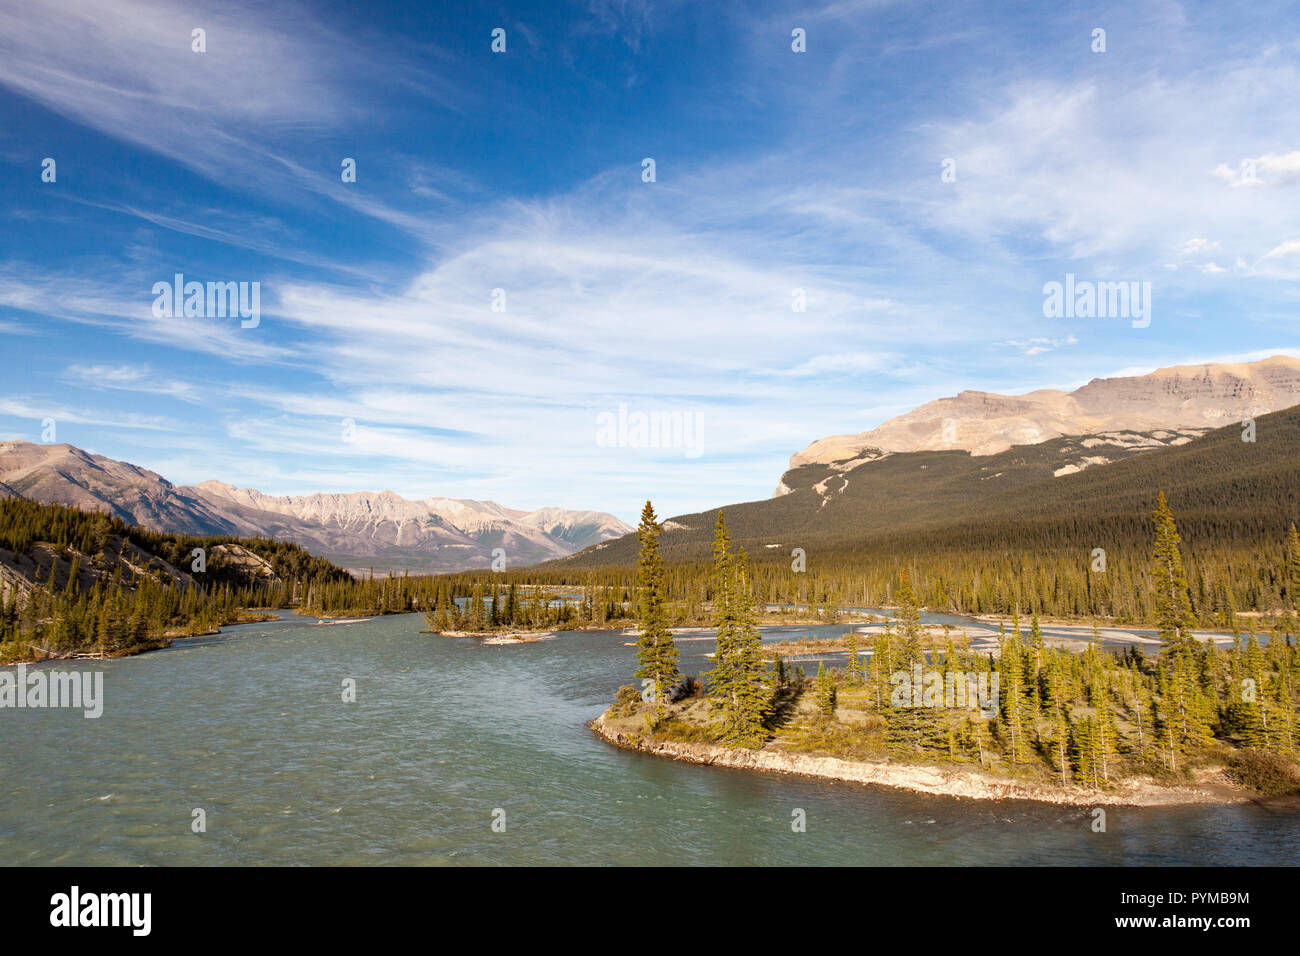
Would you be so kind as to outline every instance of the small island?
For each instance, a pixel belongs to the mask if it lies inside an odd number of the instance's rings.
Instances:
[[[648,501],[639,526],[638,602],[640,627],[638,685],[624,685],[612,706],[588,725],[598,736],[618,746],[701,764],[798,774],[977,799],[1023,799],[1082,806],[1223,803],[1266,799],[1294,804],[1300,794],[1300,766],[1296,762],[1299,649],[1288,637],[1261,643],[1253,633],[1225,648],[1193,636],[1175,518],[1161,494],[1155,510],[1151,572],[1161,598],[1153,616],[1162,641],[1160,655],[1147,658],[1136,646],[1115,653],[1090,642],[1081,650],[1045,640],[1035,615],[1025,633],[1018,613],[1001,626],[996,649],[974,651],[962,635],[920,625],[920,610],[906,569],[900,573],[897,615],[878,633],[796,645],[800,651],[845,655],[843,667],[819,666],[815,677],[787,667],[779,646],[761,644],[744,550],[733,553],[722,512],[715,533],[712,609],[718,636],[711,671],[684,678],[666,618],[658,522]],[[1291,568],[1300,570],[1300,541],[1293,532],[1288,547]]]

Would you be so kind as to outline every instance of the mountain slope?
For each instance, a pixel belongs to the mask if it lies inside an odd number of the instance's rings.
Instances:
[[[490,565],[494,549],[503,548],[508,565],[515,566],[561,557],[594,542],[626,533],[631,528],[612,516],[603,513],[547,508],[531,513],[503,507],[495,502],[439,498],[410,501],[388,491],[277,497],[213,480],[190,486],[176,486],[154,472],[65,445],[43,445],[0,441],[0,486],[32,500],[109,513],[129,523],[185,534],[275,538],[299,543],[313,553],[345,566],[371,566],[382,569],[453,570]]]
[[[1027,540],[1065,539],[1084,551],[1105,540],[1142,541],[1149,533],[1149,513],[1158,491],[1165,490],[1185,532],[1205,538],[1245,542],[1281,539],[1290,523],[1300,519],[1300,411],[1300,406],[1259,417],[1255,443],[1243,442],[1241,426],[1234,424],[1193,438],[1173,432],[1059,438],[986,456],[974,456],[965,451],[928,451],[893,454],[858,464],[807,464],[785,473],[786,494],[768,500],[725,506],[731,537],[760,561],[766,554],[787,557],[793,547],[833,552],[963,541],[980,548],[1025,548]],[[666,560],[705,561],[710,552],[716,509],[666,520],[661,544]],[[635,534],[595,546],[554,564],[558,567],[588,567],[635,564]],[[1082,456],[1111,459],[1081,471],[1067,469]]]
[[[69,591],[89,594],[99,584],[110,595],[118,587],[131,594],[145,585],[164,585],[183,593],[214,588],[252,588],[281,585],[290,579],[330,582],[344,579],[343,571],[289,543],[260,539],[209,538],[147,528],[98,511],[12,496],[0,500],[0,605],[15,591],[22,595],[52,586],[55,594],[67,597]],[[204,567],[195,569],[193,548],[204,551]]]
[[[1117,431],[1149,432],[1174,428],[1207,429],[1300,404],[1300,358],[1280,355],[1256,362],[1161,368],[1147,375],[1094,380],[1070,393],[1045,388],[1019,397],[972,391],[930,402],[864,433],[823,437],[791,457],[790,468],[889,453],[960,449],[982,456],[1067,435],[1086,435]]]
[[[605,513],[592,511],[570,511],[552,507],[541,509],[523,517],[522,522],[538,529],[552,538],[563,541],[576,551],[596,543],[629,533],[632,529],[621,521]]]

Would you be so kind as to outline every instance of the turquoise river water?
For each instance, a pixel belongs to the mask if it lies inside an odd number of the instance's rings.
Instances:
[[[409,615],[327,626],[289,614],[281,622],[247,625],[130,659],[41,665],[104,673],[104,713],[88,720],[77,710],[0,709],[0,864],[152,865],[157,864],[585,864],[589,865],[826,864],[1294,864],[1300,857],[1300,814],[1254,805],[1156,809],[1109,808],[1106,833],[1093,832],[1089,810],[1018,802],[989,803],[680,763],[612,748],[585,728],[635,670],[635,651],[620,632],[570,632],[530,645],[498,646],[421,634],[423,618]],[[684,671],[699,673],[713,644],[707,631],[680,634]],[[765,628],[765,639],[842,634],[838,627]],[[342,682],[356,680],[357,702],[343,702]],[[190,829],[196,808],[206,814],[206,833]],[[792,813],[806,813],[806,832],[792,832]]]

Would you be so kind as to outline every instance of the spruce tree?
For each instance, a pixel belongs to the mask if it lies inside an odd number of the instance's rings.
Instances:
[[[638,645],[638,667],[635,678],[652,681],[652,697],[655,713],[660,713],[682,679],[678,666],[679,655],[667,623],[663,561],[659,549],[660,528],[651,501],[646,501],[638,528],[639,553],[637,579],[638,610],[640,630]]]
[[[1041,706],[1041,691],[1042,667],[1045,645],[1037,613],[1031,617],[1031,646],[1033,650],[1032,664],[1032,671],[1028,679],[1029,689],[1032,700],[1036,709]]]
[[[1090,715],[1081,718],[1074,726],[1073,731],[1076,763],[1081,781],[1096,789],[1100,784],[1100,766],[1098,758],[1098,731],[1096,718]]]
[[[714,562],[714,618],[717,629],[715,666],[707,675],[710,699],[721,718],[720,741],[730,746],[759,747],[766,738],[765,721],[770,711],[770,691],[765,682],[766,670],[763,661],[760,634],[757,627],[748,566],[743,549],[737,557],[729,552],[730,541],[723,514],[720,510],[715,531]]]
[[[909,670],[916,663],[925,663],[921,645],[922,630],[919,619],[919,606],[911,583],[909,573],[905,567],[901,573],[901,582],[896,597],[900,610],[901,626],[898,667]]]
[[[714,666],[705,676],[708,683],[708,695],[717,709],[727,711],[732,689],[732,646],[736,640],[736,620],[733,616],[732,597],[732,570],[731,537],[727,532],[727,520],[719,510],[718,521],[714,526],[714,571],[711,581],[714,598],[714,627],[719,629],[714,644]]]
[[[1024,681],[1023,658],[1020,642],[1018,636],[1010,636],[1004,641],[998,664],[1001,718],[1010,747],[1011,760],[1013,764],[1021,763],[1027,750],[1026,739],[1026,705],[1024,695]]]
[[[877,709],[887,706],[892,706],[891,679],[894,665],[892,619],[885,623],[883,630],[874,640],[870,666],[870,671],[875,690]]]
[[[1070,710],[1069,688],[1062,661],[1058,655],[1054,653],[1049,656],[1045,670],[1048,702],[1051,708],[1051,717],[1054,734],[1055,754],[1063,785],[1068,785],[1069,781],[1068,773],[1069,765],[1068,757],[1070,726],[1069,716]]]
[[[723,512],[719,510],[714,537],[712,587],[713,623],[716,629],[714,667],[705,675],[709,686],[709,695],[715,706],[725,714],[731,700],[733,675],[731,656],[736,630],[731,590],[733,583],[733,573],[730,540],[726,527]]]
[[[761,635],[757,627],[746,552],[742,548],[735,559],[733,582],[731,592],[735,632],[730,652],[730,668],[734,682],[730,726],[726,741],[737,746],[760,747],[767,737],[765,722],[770,713],[771,690],[765,682],[766,670],[763,660]]]
[[[1164,649],[1171,654],[1184,654],[1195,650],[1198,645],[1192,634],[1193,617],[1179,545],[1181,541],[1172,512],[1168,505],[1163,491],[1160,491],[1154,517],[1153,575],[1156,593],[1155,622]]]
[[[469,611],[469,628],[474,631],[482,631],[485,626],[485,603],[482,585],[476,583],[471,594],[471,605]]]
[[[850,632],[847,636],[847,647],[846,682],[851,685],[861,684],[862,679],[862,671],[861,662],[858,652],[858,642],[856,633]]]
[[[1288,605],[1293,612],[1300,610],[1300,535],[1294,522],[1290,527],[1286,549],[1286,562],[1285,585],[1287,593]]]
[[[816,678],[815,688],[818,710],[824,715],[829,716],[833,715],[836,705],[836,692],[832,673],[826,670],[823,662],[819,661],[819,667]]]

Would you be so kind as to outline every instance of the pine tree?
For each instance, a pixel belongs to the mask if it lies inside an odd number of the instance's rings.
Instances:
[[[1109,698],[1109,693],[1104,684],[1099,687],[1097,702],[1097,713],[1095,717],[1095,759],[1100,771],[1101,778],[1105,781],[1109,782],[1109,759],[1112,754],[1115,734]]]
[[[1290,527],[1286,546],[1285,583],[1288,604],[1293,613],[1300,610],[1300,536],[1296,526],[1293,522]]]
[[[714,667],[705,675],[709,686],[709,695],[716,707],[726,712],[731,700],[733,674],[731,664],[731,652],[735,640],[736,628],[731,590],[734,579],[729,537],[723,512],[719,511],[715,528],[712,583],[713,624],[716,628]]]
[[[830,716],[834,714],[836,703],[836,694],[833,675],[825,669],[824,663],[819,661],[819,667],[816,678],[815,689],[818,709],[823,715]]]
[[[763,662],[761,636],[757,627],[747,559],[743,549],[734,557],[729,550],[729,539],[723,515],[720,511],[715,533],[715,561],[714,588],[715,620],[718,630],[714,669],[707,675],[714,708],[721,713],[721,741],[730,746],[759,747],[766,738],[765,721],[770,712],[771,693],[765,682],[766,670]]]
[[[1155,532],[1152,558],[1154,566],[1153,573],[1156,593],[1155,622],[1164,649],[1171,654],[1183,654],[1195,650],[1197,643],[1191,632],[1194,619],[1188,595],[1188,587],[1179,546],[1181,541],[1172,512],[1162,491],[1159,495],[1153,518]]]
[[[1074,724],[1073,739],[1076,765],[1081,781],[1096,789],[1101,783],[1098,755],[1099,750],[1097,719],[1090,715],[1081,718]]]
[[[910,670],[915,663],[924,663],[921,641],[922,631],[919,618],[919,607],[911,582],[909,573],[905,567],[901,573],[901,581],[896,597],[898,603],[901,620],[900,643],[897,664],[901,669]]]
[[[1061,781],[1063,786],[1069,786],[1069,764],[1068,755],[1070,731],[1070,722],[1064,707],[1054,707],[1053,712],[1053,722],[1058,768],[1061,774]]]
[[[1032,665],[1032,672],[1028,681],[1030,694],[1034,704],[1035,708],[1041,706],[1041,678],[1043,658],[1045,650],[1045,644],[1037,613],[1031,617],[1031,645],[1033,652]]]
[[[736,681],[730,742],[740,746],[759,747],[766,738],[765,723],[771,712],[771,691],[765,682],[766,670],[763,660],[761,635],[756,623],[756,616],[746,553],[742,547],[736,558],[732,591],[733,609],[736,631],[731,653],[731,667]]]
[[[1026,708],[1024,689],[1023,655],[1018,637],[1013,635],[1004,642],[998,667],[1000,677],[1001,717],[1011,748],[1011,759],[1014,764],[1022,763],[1026,750],[1025,732]]]
[[[1138,737],[1138,749],[1141,754],[1146,754],[1146,730],[1150,723],[1151,707],[1150,693],[1146,686],[1145,677],[1137,667],[1136,663],[1130,664],[1134,682],[1133,711]]]
[[[1069,767],[1068,754],[1070,730],[1069,712],[1070,706],[1068,681],[1064,673],[1061,659],[1054,653],[1049,656],[1045,670],[1048,702],[1051,709],[1051,713],[1057,762],[1061,775],[1062,785],[1068,785],[1069,781],[1068,773]]]
[[[985,766],[986,760],[984,743],[986,735],[986,719],[982,716],[973,716],[968,719],[970,733],[975,743],[981,767]]]
[[[873,651],[870,662],[870,672],[875,691],[877,709],[891,705],[891,678],[894,665],[893,652],[893,625],[891,620],[886,622],[881,633],[874,638]]]
[[[637,577],[638,612],[640,629],[638,644],[638,667],[635,678],[652,681],[654,712],[659,715],[682,679],[678,666],[679,654],[666,620],[664,569],[659,547],[661,530],[651,503],[646,501],[638,528],[639,553]]]
[[[850,632],[847,636],[847,651],[846,680],[849,685],[856,685],[862,682],[862,669],[861,662],[858,652],[858,642],[856,633]]]
[[[474,631],[482,631],[485,626],[485,605],[483,588],[481,584],[475,584],[471,596],[469,615],[469,628]]]
[[[1274,688],[1274,702],[1280,718],[1275,722],[1274,738],[1273,743],[1282,751],[1289,754],[1294,752],[1296,739],[1295,734],[1296,710],[1293,698],[1293,683],[1290,669],[1284,659],[1277,673]]]

